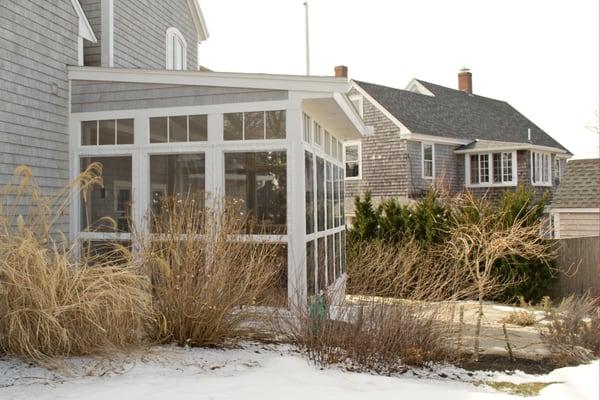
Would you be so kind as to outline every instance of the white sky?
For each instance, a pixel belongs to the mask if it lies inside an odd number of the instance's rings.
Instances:
[[[591,132],[588,126],[598,126],[599,52],[598,0],[592,0],[339,0],[310,0],[311,75],[332,75],[334,65],[348,65],[351,78],[394,87],[403,88],[414,77],[453,88],[457,87],[457,72],[465,65],[472,70],[474,93],[507,101],[577,155],[598,156],[598,135]],[[200,63],[213,70],[224,71],[305,74],[304,8],[302,0],[199,0],[212,37],[200,45]]]

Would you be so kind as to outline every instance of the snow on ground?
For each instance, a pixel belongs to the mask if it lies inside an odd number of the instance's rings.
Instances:
[[[557,370],[546,376],[534,376],[521,373],[509,374],[486,372],[471,373],[452,366],[441,366],[408,372],[404,375],[389,377],[343,371],[339,369],[321,369],[313,365],[290,347],[246,344],[240,348],[227,350],[213,349],[195,349],[161,346],[128,354],[112,359],[76,358],[65,361],[71,368],[62,372],[52,371],[11,359],[0,359],[0,399],[133,399],[153,400],[158,399],[182,400],[189,399],[329,399],[433,399],[438,400],[517,399],[521,397],[498,392],[484,385],[476,385],[467,382],[501,381],[517,383],[530,382],[563,382],[551,385],[542,390],[539,399],[576,399],[587,400],[598,399],[598,361],[588,365]]]

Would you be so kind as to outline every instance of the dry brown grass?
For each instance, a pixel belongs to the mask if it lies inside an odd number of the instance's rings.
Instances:
[[[535,325],[537,321],[535,316],[533,313],[526,311],[516,311],[502,318],[501,322],[505,323],[524,327],[531,326]]]
[[[598,356],[599,344],[599,299],[588,296],[571,296],[562,300],[558,307],[549,311],[546,318],[548,323],[542,326],[540,333],[543,342],[548,346],[555,361],[560,364],[577,364],[589,361]]]
[[[139,235],[138,239],[141,244],[140,261],[150,278],[159,320],[155,330],[156,339],[162,342],[175,342],[181,345],[203,346],[216,345],[255,333],[255,305],[279,303],[285,299],[286,279],[287,267],[281,256],[282,249],[281,245],[243,241],[238,236],[246,232],[248,222],[237,210],[235,205],[229,203],[216,207],[214,212],[205,212],[200,202],[195,200],[194,195],[164,200],[160,212],[151,216],[152,234]]]
[[[62,356],[95,354],[140,343],[153,313],[148,286],[148,279],[131,268],[122,265],[132,258],[126,248],[116,246],[114,250],[119,256],[112,262],[105,262],[92,257],[84,257],[83,262],[78,260],[53,227],[70,200],[75,186],[85,190],[92,184],[101,184],[101,166],[94,165],[57,195],[42,195],[33,180],[29,168],[19,167],[15,174],[18,183],[5,186],[0,195],[0,347],[5,353],[22,357],[35,362],[47,364]]]

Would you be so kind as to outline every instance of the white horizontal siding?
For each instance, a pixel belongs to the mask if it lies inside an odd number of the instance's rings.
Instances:
[[[560,231],[560,238],[569,238],[587,236],[598,236],[600,232],[600,213],[560,213],[559,219]]]

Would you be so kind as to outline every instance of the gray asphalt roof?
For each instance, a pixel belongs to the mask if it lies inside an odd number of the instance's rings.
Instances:
[[[506,102],[464,92],[420,80],[417,81],[432,92],[434,96],[425,95],[405,90],[388,87],[355,80],[355,82],[412,132],[449,138],[474,140],[479,139],[508,142],[528,143],[568,150],[544,131]],[[528,141],[528,128],[531,128],[531,142]]]
[[[568,161],[564,174],[558,187],[553,197],[552,204],[552,208],[598,208],[600,199],[599,196],[599,177],[600,159],[580,159]]]

